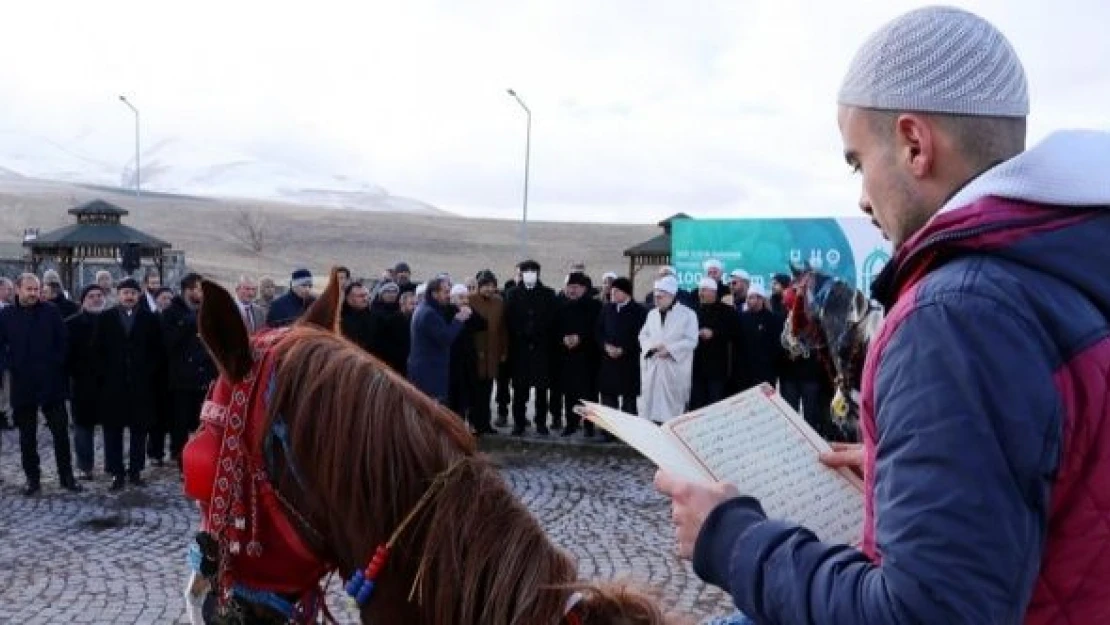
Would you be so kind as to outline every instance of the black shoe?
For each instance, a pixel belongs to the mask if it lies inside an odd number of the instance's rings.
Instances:
[[[165,463],[163,459],[161,458],[153,458],[152,460],[151,458],[152,464],[153,466],[159,468],[163,467]]]
[[[139,474],[134,474],[129,477],[130,485],[137,487],[142,487],[146,485],[146,483]]]
[[[126,482],[124,476],[120,475],[114,477],[112,483],[110,487],[110,491],[118,492],[124,489]]]
[[[36,495],[41,491],[41,487],[40,483],[36,482],[29,482],[25,487],[21,493],[26,497],[32,497]]]
[[[64,480],[61,480],[60,485],[62,489],[75,493],[84,491],[80,484],[78,484],[72,477]]]
[[[514,427],[511,432],[512,437],[519,437],[523,436],[525,432],[524,428],[518,427]]]
[[[568,425],[563,429],[561,433],[561,437],[569,437],[575,434],[578,430],[577,426],[572,426]]]
[[[500,431],[492,427],[488,427],[481,428],[477,430],[477,434],[482,435],[496,435],[500,434]]]
[[[584,436],[587,438],[594,438],[595,436],[595,430],[592,428],[585,428],[584,432]]]
[[[78,479],[82,481],[92,481],[95,479],[92,471],[80,471]]]
[[[546,436],[550,434],[549,428],[545,425],[537,425],[536,428],[536,433],[543,436]]]

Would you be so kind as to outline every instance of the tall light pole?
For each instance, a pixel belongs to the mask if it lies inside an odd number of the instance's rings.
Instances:
[[[526,142],[524,182],[523,187],[523,203],[521,229],[521,250],[520,261],[524,260],[527,254],[528,240],[528,201],[530,166],[531,111],[521,98],[514,90],[510,88],[506,92],[517,101],[526,114],[527,123],[526,130]]]
[[[123,95],[119,95],[119,100],[129,107],[134,114],[135,120],[135,193],[137,197],[141,196],[141,177],[140,154],[140,117],[138,109]]]

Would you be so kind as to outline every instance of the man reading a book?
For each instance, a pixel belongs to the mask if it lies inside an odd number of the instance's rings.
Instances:
[[[747,619],[769,625],[823,623],[886,624],[1110,623],[1110,350],[1110,132],[1059,131],[1026,150],[1027,84],[1022,64],[1005,36],[983,18],[952,7],[926,7],[900,16],[870,37],[854,58],[839,93],[839,123],[848,164],[862,176],[861,208],[893,243],[895,254],[872,288],[888,313],[880,334],[870,345],[861,398],[864,517],[859,548],[823,543],[804,527],[766,517],[759,501],[723,484],[706,487],[661,473],[656,485],[673,499],[679,546],[702,579],[727,589]]]

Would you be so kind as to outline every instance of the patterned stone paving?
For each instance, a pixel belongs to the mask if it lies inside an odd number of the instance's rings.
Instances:
[[[40,432],[44,491],[34,499],[21,496],[22,481],[16,431],[0,431],[0,599],[0,623],[43,624],[74,623],[127,623],[158,624],[183,622],[184,549],[196,525],[196,508],[182,497],[175,470],[149,469],[147,486],[109,494],[109,480],[102,475],[77,495],[58,489],[48,431]],[[728,611],[727,597],[697,581],[688,564],[674,556],[668,504],[651,487],[652,466],[628,450],[617,445],[592,445],[581,442],[531,436],[523,440],[490,436],[482,445],[501,465],[513,488],[541,520],[555,541],[576,554],[583,579],[629,579],[651,585],[661,594],[668,608],[695,618]],[[343,604],[338,579],[332,583],[332,604],[341,623],[357,622]],[[103,453],[97,449],[98,467]]]

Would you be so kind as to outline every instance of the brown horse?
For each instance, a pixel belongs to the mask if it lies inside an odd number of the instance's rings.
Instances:
[[[870,341],[876,334],[883,317],[881,309],[862,292],[843,280],[816,271],[807,266],[791,267],[794,280],[788,289],[787,316],[782,336],[782,346],[792,355],[808,355],[813,352],[824,366],[835,393],[831,408],[833,423],[841,432],[840,440],[853,442],[858,440],[859,390],[864,362]]]
[[[372,588],[355,578],[347,590],[359,598],[362,623],[452,625],[660,625],[670,622],[650,596],[628,586],[579,583],[574,559],[550,541],[535,518],[513,494],[494,464],[479,452],[463,422],[337,333],[340,293],[334,270],[328,288],[296,326],[248,337],[231,295],[214,283],[205,281],[199,323],[202,338],[219,365],[220,375],[202,414],[202,426],[185,451],[186,492],[201,504],[202,522],[193,561],[211,591],[205,618],[208,623],[267,623],[314,622],[323,607],[321,580],[329,573],[373,578]]]

